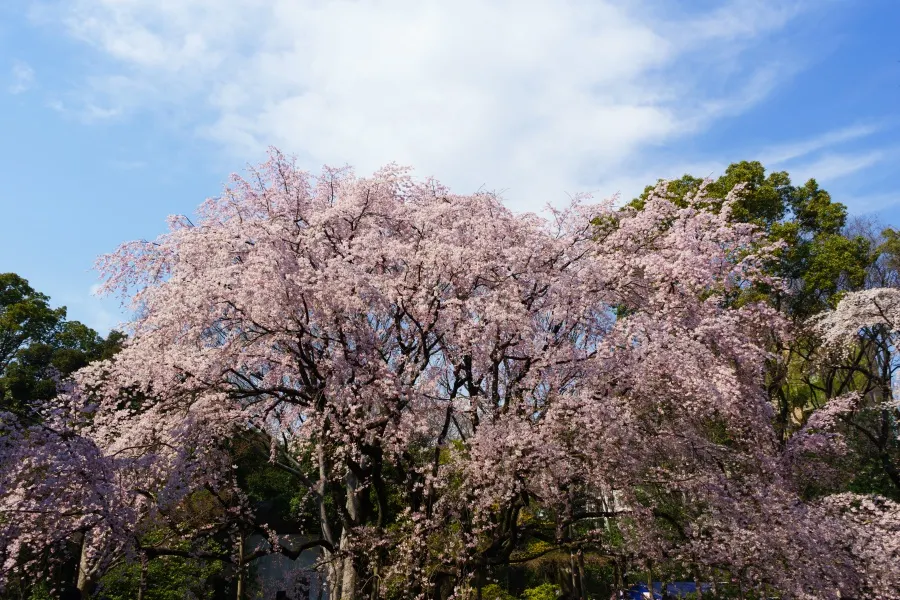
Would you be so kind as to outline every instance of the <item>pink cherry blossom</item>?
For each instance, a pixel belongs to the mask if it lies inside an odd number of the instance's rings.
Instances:
[[[235,487],[226,441],[251,430],[270,439],[266,454],[320,504],[321,564],[334,599],[402,589],[411,596],[462,591],[483,570],[527,554],[530,541],[573,552],[594,551],[642,565],[672,559],[691,566],[701,578],[726,569],[749,586],[804,598],[825,598],[894,585],[894,570],[863,547],[881,530],[893,534],[894,505],[864,504],[880,525],[847,535],[855,500],[803,503],[776,437],[763,379],[769,338],[787,335],[783,319],[764,303],[734,307],[733,296],[763,279],[761,237],[753,226],[730,221],[730,204],[707,203],[702,191],[680,208],[659,188],[640,211],[582,198],[545,218],[511,213],[494,194],[455,195],[432,179],[415,180],[407,169],[390,164],[367,179],[329,167],[315,178],[274,150],[269,161],[200,206],[199,219],[171,218],[170,231],[151,242],[129,242],[98,261],[107,291],[123,293],[135,311],[129,342],[118,356],[80,371],[73,391],[59,398],[60,431],[9,425],[3,439],[0,539],[7,541],[6,568],[17,566],[21,549],[44,547],[78,531],[87,531],[89,556],[97,564],[137,548],[141,527],[162,518],[197,490],[214,490],[224,498],[222,522],[243,520],[251,510]],[[12,519],[16,505],[33,507],[35,519]],[[55,480],[41,480],[47,469],[61,469]]]

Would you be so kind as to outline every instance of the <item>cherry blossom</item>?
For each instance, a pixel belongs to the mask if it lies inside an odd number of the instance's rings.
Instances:
[[[200,206],[196,221],[173,216],[169,232],[152,241],[130,242],[98,261],[107,291],[128,297],[135,312],[130,339],[119,355],[78,372],[75,389],[59,399],[73,437],[61,434],[50,441],[11,426],[1,460],[14,476],[3,490],[1,510],[32,502],[46,519],[26,528],[4,521],[7,565],[14,565],[20,548],[56,542],[77,529],[90,531],[89,547],[97,557],[139,551],[137,529],[164,517],[201,489],[221,497],[222,523],[237,522],[250,512],[234,482],[226,441],[251,432],[270,441],[264,453],[318,503],[320,561],[333,599],[403,590],[411,596],[460,594],[487,569],[547,549],[602,552],[643,566],[674,559],[692,567],[700,578],[723,568],[754,587],[806,598],[837,597],[867,585],[859,570],[872,556],[844,548],[845,502],[803,503],[772,426],[772,411],[763,385],[769,338],[787,335],[783,319],[764,303],[735,306],[734,297],[765,278],[761,266],[767,252],[755,227],[730,220],[733,197],[710,203],[702,191],[678,206],[659,188],[641,210],[580,198],[547,218],[514,214],[493,194],[456,195],[432,179],[415,180],[407,169],[390,164],[367,179],[330,167],[314,177],[274,150],[269,161]],[[38,484],[44,462],[91,464],[91,478]],[[48,514],[62,493],[78,515],[53,524]],[[881,589],[893,580],[888,566],[877,566]],[[62,449],[63,440],[78,439],[78,448]]]

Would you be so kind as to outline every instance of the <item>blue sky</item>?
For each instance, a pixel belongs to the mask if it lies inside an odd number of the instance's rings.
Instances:
[[[894,180],[900,155],[900,3],[896,0],[545,0],[346,0],[7,0],[0,4],[0,272],[15,271],[69,310],[69,315],[104,332],[124,317],[116,300],[92,297],[94,259],[126,240],[154,237],[164,231],[167,214],[190,213],[206,197],[216,195],[229,174],[261,160],[268,144],[297,155],[307,169],[351,163],[363,175],[390,161],[414,166],[418,175],[434,175],[462,194],[484,188],[501,191],[513,210],[537,210],[579,191],[630,198],[658,177],[717,175],[733,160],[761,160],[771,169],[788,170],[797,183],[813,176],[855,215],[874,215],[886,224],[900,226],[900,194]]]

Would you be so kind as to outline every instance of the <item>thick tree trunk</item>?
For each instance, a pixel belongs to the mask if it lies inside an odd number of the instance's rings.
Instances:
[[[341,593],[340,600],[355,600],[358,580],[357,573],[352,556],[346,556],[342,559],[341,588]]]
[[[348,525],[360,522],[362,504],[360,496],[364,491],[360,487],[358,478],[351,472],[346,476],[346,509],[351,521],[344,526],[340,537],[339,552],[337,556],[327,556],[331,560],[327,569],[329,597],[335,600],[356,600],[360,596],[358,566],[352,547]]]
[[[335,600],[357,600],[358,575],[356,565],[350,553],[349,536],[345,530],[341,535],[340,554],[325,557],[330,561],[327,570],[327,578],[329,597]]]
[[[78,569],[78,575],[76,587],[82,598],[86,599],[91,597],[96,586],[94,579],[95,574],[92,570],[88,556],[89,538],[89,533],[84,535],[82,543]]]
[[[341,589],[340,600],[356,600],[358,590],[359,580],[356,561],[352,550],[349,531],[345,527],[341,537],[341,549],[342,553],[341,568]],[[347,497],[346,508],[352,523],[359,523],[362,510],[361,494],[364,492],[356,475],[351,470],[346,477],[346,493]]]
[[[341,598],[342,570],[342,565],[343,561],[336,555],[329,552],[325,552],[326,566],[326,583],[328,590],[329,599],[337,600]]]
[[[339,542],[336,538],[335,532],[331,524],[326,506],[325,499],[328,488],[327,483],[329,479],[330,466],[323,444],[319,443],[316,447],[317,458],[319,471],[319,479],[316,489],[320,524],[322,532],[322,537],[330,543],[332,548],[339,549],[343,542],[343,538]],[[339,553],[322,548],[325,566],[325,579],[324,584],[320,584],[319,595],[323,594],[323,587],[327,587],[329,599],[336,600],[341,599],[342,565]]]

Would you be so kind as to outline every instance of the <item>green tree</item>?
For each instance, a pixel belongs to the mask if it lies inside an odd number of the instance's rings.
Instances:
[[[685,198],[706,184],[709,196],[722,201],[736,185],[744,186],[733,206],[733,219],[757,225],[766,232],[766,243],[781,243],[770,266],[772,275],[787,282],[788,288],[744,290],[739,302],[766,298],[796,326],[794,340],[785,346],[776,341],[768,375],[770,396],[776,409],[776,419],[784,443],[805,422],[806,416],[832,398],[855,390],[867,398],[858,411],[845,417],[845,437],[853,450],[845,460],[846,477],[842,486],[857,492],[873,492],[900,498],[900,448],[895,414],[879,407],[890,386],[894,367],[890,362],[890,348],[884,333],[873,330],[848,357],[821,361],[818,338],[803,326],[817,315],[836,306],[845,292],[900,285],[900,231],[879,226],[875,221],[858,218],[848,222],[847,207],[836,201],[812,179],[796,187],[786,172],[767,172],[759,161],[744,161],[730,165],[722,176],[711,182],[689,175],[668,183],[667,190],[677,203],[687,204]],[[655,186],[649,186],[630,204],[640,209]],[[828,492],[815,487],[811,494]]]
[[[208,561],[177,556],[161,556],[147,561],[143,564],[137,561],[131,562],[123,562],[115,567],[102,578],[99,587],[103,598],[110,600],[131,600],[137,598],[144,600],[179,600],[184,598],[213,599],[226,590],[223,582],[219,581],[222,577],[223,565],[220,561]]]
[[[786,292],[780,289],[753,290],[744,294],[744,300],[758,299],[761,294],[769,297],[772,303],[797,323],[825,309],[834,307],[843,292],[865,287],[867,270],[875,259],[864,237],[845,233],[847,210],[843,204],[833,201],[829,193],[820,187],[814,178],[799,186],[794,186],[788,173],[783,171],[767,173],[765,168],[759,161],[743,161],[729,165],[722,176],[706,184],[708,196],[721,202],[737,186],[744,186],[732,208],[733,218],[737,221],[754,224],[766,231],[768,243],[780,242],[782,246],[771,265],[772,275],[787,280],[790,290]],[[705,185],[703,179],[686,174],[682,178],[669,182],[667,190],[677,203],[686,204],[685,198]],[[630,205],[640,209],[657,185],[649,185]]]
[[[125,338],[124,334],[113,330],[105,339],[92,329],[77,321],[66,321],[66,307],[51,308],[48,296],[34,290],[25,279],[13,273],[0,274],[0,409],[14,412],[22,416],[30,416],[35,403],[52,398],[57,392],[57,383],[92,361],[110,357],[118,350]]]
[[[51,309],[49,305],[49,297],[34,290],[26,280],[13,273],[0,274],[0,371],[4,371],[21,348],[32,343],[42,342],[49,338],[54,329],[65,316],[65,308]]]

